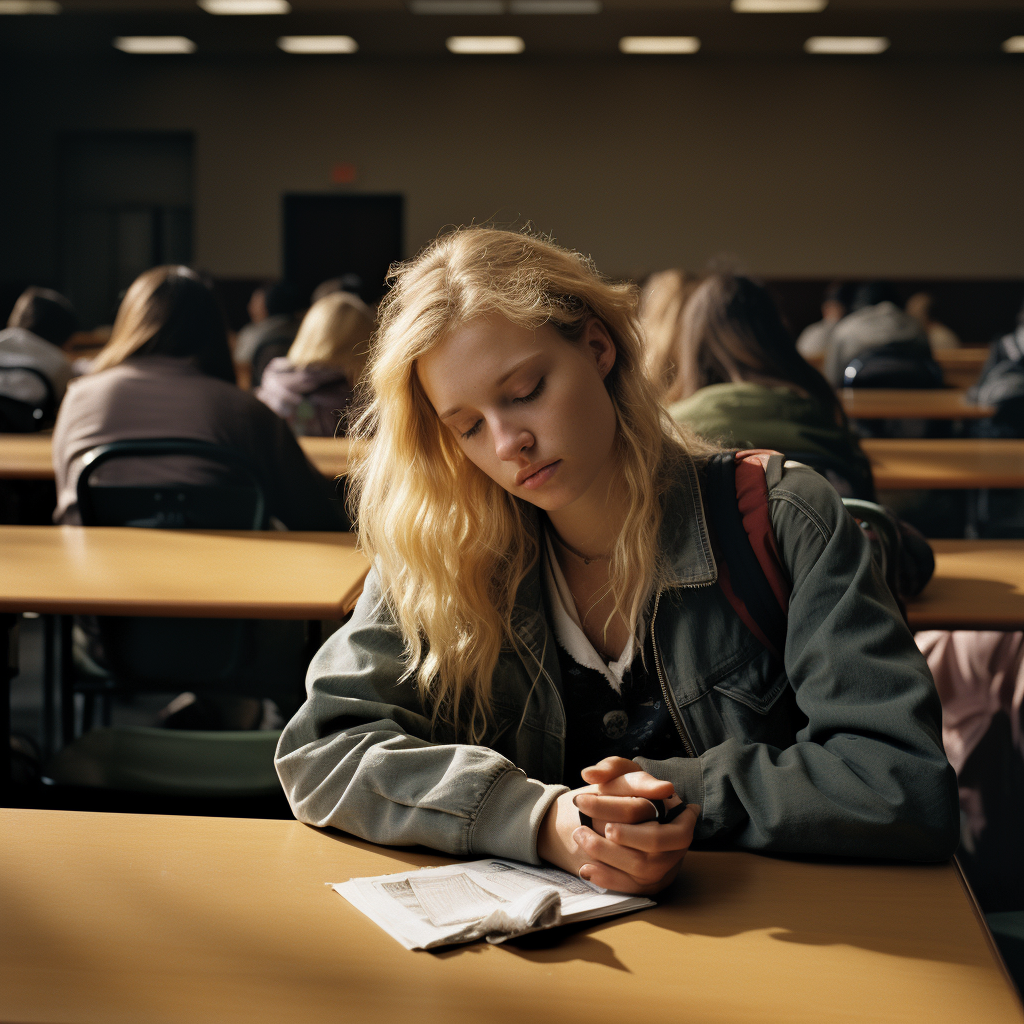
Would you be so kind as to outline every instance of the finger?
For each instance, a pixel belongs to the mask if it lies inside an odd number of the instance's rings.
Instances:
[[[599,862],[586,864],[580,870],[581,875],[593,884],[617,893],[653,895],[669,885],[678,875],[682,862],[680,861],[674,865],[660,878],[653,882],[642,882],[619,870]]]
[[[617,777],[597,786],[597,794],[605,796],[628,796],[666,800],[675,795],[674,787],[669,781],[657,779],[642,770],[628,773]]]
[[[656,853],[642,852],[632,848],[619,845],[595,833],[589,829],[581,827],[573,833],[573,840],[577,843],[579,855],[589,863],[598,861],[610,867],[616,868],[645,884],[653,883],[663,876],[675,862],[685,855],[685,849]]]
[[[648,799],[635,797],[601,796],[596,793],[584,792],[576,795],[573,801],[580,811],[594,819],[632,823],[640,823],[653,820],[656,816],[655,806]]]
[[[649,853],[658,853],[688,848],[692,844],[694,831],[699,817],[699,805],[692,804],[671,822],[663,825],[652,822],[640,824],[629,824],[616,821],[609,823],[602,831],[603,837],[622,846]]]
[[[581,774],[586,782],[593,784],[605,782],[629,772],[643,770],[636,762],[619,756],[610,756],[603,759],[596,764],[582,770]]]

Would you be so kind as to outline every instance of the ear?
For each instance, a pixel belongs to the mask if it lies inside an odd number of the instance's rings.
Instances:
[[[586,323],[581,341],[586,347],[594,361],[600,376],[604,380],[616,362],[617,350],[614,342],[605,324],[597,316],[592,316]]]

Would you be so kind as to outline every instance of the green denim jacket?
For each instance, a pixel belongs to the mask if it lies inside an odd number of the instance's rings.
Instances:
[[[749,631],[721,593],[695,465],[688,463],[682,481],[667,495],[660,542],[675,576],[656,598],[651,620],[659,678],[687,756],[639,763],[653,775],[671,781],[682,800],[702,805],[694,846],[709,843],[780,853],[936,861],[949,858],[958,844],[959,822],[956,779],[941,746],[939,701],[928,669],[872,560],[867,542],[826,480],[791,462],[768,480],[770,515],[781,557],[793,580],[783,665],[779,665]],[[537,863],[537,833],[548,807],[565,788],[561,783],[566,725],[557,655],[538,564],[519,587],[513,624],[523,652],[503,651],[493,677],[493,720],[481,745],[459,744],[449,730],[434,731],[413,681],[398,682],[405,668],[400,633],[386,609],[373,571],[350,621],[326,642],[309,667],[306,702],[282,733],[275,760],[295,816],[312,825],[337,827],[375,843],[402,845],[420,844],[454,855],[496,855]]]

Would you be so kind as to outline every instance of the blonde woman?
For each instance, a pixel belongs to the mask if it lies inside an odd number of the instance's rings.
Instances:
[[[769,480],[771,526],[792,587],[784,662],[758,642],[717,587],[716,533],[701,504],[702,473],[711,447],[675,427],[660,407],[645,371],[634,288],[605,282],[585,258],[534,237],[474,227],[449,233],[394,273],[367,369],[371,402],[353,432],[361,444],[353,475],[360,541],[374,565],[352,619],[318,652],[307,679],[308,701],[283,732],[275,763],[296,816],[385,844],[422,844],[455,855],[494,855],[555,864],[606,888],[653,893],[672,881],[692,840],[779,852],[940,860],[950,856],[958,839],[957,791],[939,739],[939,705],[926,666],[876,570],[862,534],[824,478],[793,463]],[[657,822],[654,801],[687,808],[669,823]]]
[[[256,396],[290,424],[297,435],[332,436],[345,433],[347,408],[366,361],[368,341],[373,329],[373,313],[357,296],[342,292],[322,297],[309,309],[286,356],[272,359],[264,371]]]

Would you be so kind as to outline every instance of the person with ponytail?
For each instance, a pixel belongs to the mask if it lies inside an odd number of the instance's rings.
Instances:
[[[420,844],[454,855],[489,855],[556,864],[605,889],[654,893],[674,880],[689,846],[712,843],[780,853],[942,860],[953,854],[959,831],[956,786],[939,738],[940,710],[928,670],[872,561],[867,542],[825,479],[791,463],[769,489],[771,523],[781,564],[792,583],[785,652],[776,656],[759,641],[719,589],[716,529],[702,503],[703,470],[717,449],[670,420],[645,369],[637,290],[602,278],[589,260],[539,237],[478,227],[453,230],[392,272],[363,382],[362,413],[352,426],[351,501],[360,543],[373,565],[354,615],[316,654],[307,678],[308,700],[282,733],[275,764],[296,817],[383,844]]]

